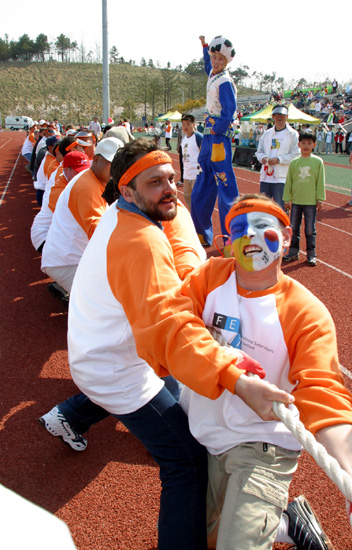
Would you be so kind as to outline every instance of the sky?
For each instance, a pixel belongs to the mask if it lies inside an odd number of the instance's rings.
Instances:
[[[352,4],[347,1],[342,12],[334,15],[334,10],[324,10],[323,4],[301,0],[290,3],[281,3],[279,8],[268,9],[262,0],[241,1],[235,0],[223,0],[217,4],[206,1],[178,0],[172,3],[161,0],[132,0],[128,1],[107,0],[108,22],[108,47],[116,46],[124,60],[134,59],[138,65],[143,57],[165,66],[169,61],[172,68],[180,64],[184,67],[194,59],[198,60],[202,56],[199,35],[204,35],[207,41],[220,34],[231,40],[237,53],[229,68],[233,70],[242,65],[248,65],[250,73],[257,72],[268,74],[275,72],[277,77],[283,77],[287,83],[304,78],[309,81],[336,80],[340,83],[352,82],[352,64],[350,60],[350,33],[341,29],[335,32],[331,17],[339,27],[345,21],[350,21],[352,13]],[[14,41],[26,33],[34,40],[38,34],[45,33],[52,42],[62,33],[95,53],[99,47],[102,52],[102,0],[62,0],[58,3],[51,4],[43,0],[37,0],[31,9],[27,0],[2,1],[0,23],[0,37],[4,39],[6,33]]]

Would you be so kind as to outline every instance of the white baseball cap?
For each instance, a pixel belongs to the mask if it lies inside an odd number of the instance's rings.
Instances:
[[[111,137],[102,140],[99,142],[95,150],[95,155],[100,155],[104,157],[107,161],[112,162],[113,159],[118,149],[124,146],[123,142],[117,138]]]

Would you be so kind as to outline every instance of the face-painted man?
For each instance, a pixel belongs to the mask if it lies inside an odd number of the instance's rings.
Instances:
[[[292,233],[288,216],[277,204],[258,195],[241,198],[231,209],[226,219],[227,229],[231,237],[232,249],[236,262],[237,279],[246,281],[247,288],[254,276],[256,280],[256,288],[267,288],[267,283],[275,284],[279,277],[283,249],[289,245]]]

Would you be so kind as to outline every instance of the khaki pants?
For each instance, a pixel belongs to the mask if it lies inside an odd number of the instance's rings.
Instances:
[[[189,208],[189,211],[191,208],[191,196],[195,181],[195,179],[193,180],[185,179],[183,180],[184,190],[184,197]]]
[[[300,452],[286,450],[280,447],[264,443],[259,442],[241,444],[220,455],[208,455],[207,523],[209,534],[218,527],[217,550],[271,550],[274,542],[282,513],[287,505],[289,485],[297,466],[297,462]]]

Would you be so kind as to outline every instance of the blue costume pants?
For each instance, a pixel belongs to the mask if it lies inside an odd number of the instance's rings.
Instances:
[[[218,204],[222,234],[226,235],[225,218],[235,199],[239,195],[237,184],[232,165],[232,157],[231,140],[223,135],[218,135],[206,134],[203,139],[200,152],[198,159],[202,172],[198,175],[192,192],[191,203],[191,214],[198,235],[202,244],[211,245],[213,240],[212,214],[218,195]]]

